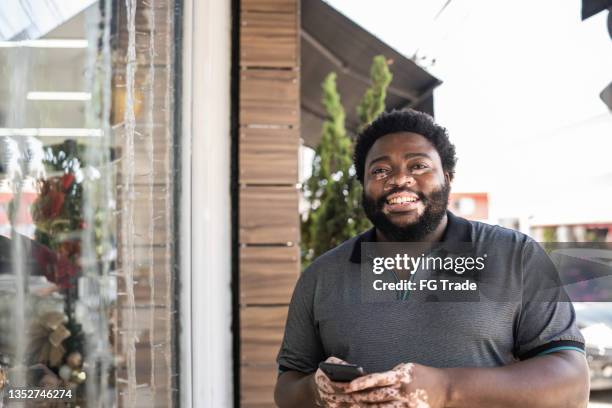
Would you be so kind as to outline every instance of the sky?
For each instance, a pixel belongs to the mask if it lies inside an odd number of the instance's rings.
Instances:
[[[604,220],[612,222],[612,142],[612,115],[598,95],[612,80],[612,42],[606,28],[607,11],[584,21],[580,20],[581,2],[577,0],[517,0],[510,2],[479,0],[454,0],[435,18],[447,0],[378,0],[374,7],[372,2],[348,0],[327,0],[329,4],[406,56],[417,57],[417,62],[444,82],[434,93],[436,120],[448,129],[451,139],[456,144],[459,160],[453,191],[489,191],[491,218],[524,217],[571,222]]]

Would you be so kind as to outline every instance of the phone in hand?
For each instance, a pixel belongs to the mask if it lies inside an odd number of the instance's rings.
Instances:
[[[365,375],[363,368],[359,366],[351,364],[341,364],[325,362],[320,362],[319,367],[327,376],[331,380],[337,382],[349,382],[358,377]]]

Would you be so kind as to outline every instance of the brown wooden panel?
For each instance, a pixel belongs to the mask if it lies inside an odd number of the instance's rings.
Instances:
[[[137,0],[135,41],[137,68],[134,80],[134,105],[136,128],[133,143],[133,156],[128,156],[128,145],[123,124],[126,107],[126,48],[128,40],[125,2],[117,2],[118,6],[113,8],[113,20],[117,22],[118,29],[114,39],[117,51],[113,58],[112,132],[116,144],[114,168],[117,172],[118,260],[118,295],[112,321],[114,348],[117,352],[116,369],[117,406],[156,407],[172,407],[174,403],[172,383],[174,379],[173,334],[176,311],[173,302],[173,272],[171,255],[173,250],[172,185],[172,164],[174,105],[172,97],[175,83],[174,56],[174,0],[156,3],[154,9],[148,0]],[[126,350],[135,346],[137,390],[126,390]],[[129,308],[124,271],[128,267],[132,268],[135,308]],[[124,256],[126,245],[132,245],[133,263],[126,265]],[[134,228],[128,241],[122,226],[130,222]],[[128,181],[134,189],[128,203],[125,188]],[[125,218],[127,204],[133,204],[134,210],[129,219]],[[126,180],[127,166],[132,166],[134,179]],[[153,282],[149,282],[149,271],[153,268]],[[134,339],[127,334],[134,334],[138,338]]]
[[[272,187],[250,186],[240,189],[240,242],[249,244],[254,243],[278,244],[295,243],[299,241],[299,235],[298,190],[294,187]]]
[[[152,338],[156,348],[160,348],[160,359],[162,358],[161,353],[171,349],[172,334],[168,334],[171,329],[172,322],[168,317],[173,313],[174,307],[135,307],[133,311],[133,315],[135,319],[131,324],[129,318],[131,316],[132,310],[124,303],[117,309],[115,330],[128,333],[131,329],[136,333],[137,337],[135,343],[142,344],[149,344],[149,339]],[[123,354],[125,350],[125,345],[122,341],[117,344],[117,349]]]
[[[147,248],[140,248],[135,251],[134,261],[133,276],[134,283],[133,288],[136,305],[141,306],[148,306],[152,303],[157,306],[163,306],[172,307],[172,281],[170,278],[172,271],[172,267],[170,264],[170,256],[164,247],[153,247],[151,251]],[[126,301],[127,291],[124,275],[118,275],[117,284],[118,288],[117,291],[119,299],[122,305]],[[152,268],[153,274],[153,292],[149,278],[149,274]]]
[[[136,361],[136,378],[138,386],[137,407],[171,407],[171,381],[173,369],[172,364],[172,334],[171,329],[172,321],[168,318],[172,313],[170,308],[135,308],[135,318],[134,327],[137,338],[134,344]],[[117,355],[115,375],[118,379],[118,385],[120,392],[125,392],[126,380],[128,378],[126,350],[131,345],[125,341],[127,332],[129,328],[124,325],[127,321],[127,314],[129,309],[118,309],[117,325],[115,330],[121,333],[115,349]]]
[[[298,73],[294,71],[254,69],[241,71],[240,96],[240,125],[247,125],[252,124],[298,126],[299,122],[299,88]]]
[[[241,408],[275,408],[277,407],[274,402],[242,402],[240,405]]]
[[[259,365],[264,364],[274,365],[279,350],[283,335],[288,311],[288,306],[263,307],[252,306],[241,308],[240,324],[241,328],[241,364]]]
[[[172,183],[172,178],[166,179],[169,174],[169,170],[172,165],[172,147],[165,137],[167,130],[159,126],[147,127],[137,126],[134,141],[133,172],[134,180],[134,184],[141,186],[153,184],[159,186],[168,182]],[[126,172],[123,160],[117,160],[112,164],[116,170],[117,178],[119,183],[125,180]],[[119,153],[126,150],[120,147],[115,147],[115,151]]]
[[[274,403],[274,388],[277,376],[277,369],[274,364],[269,366],[241,366],[241,407],[256,407],[260,408],[267,407],[277,407]]]
[[[270,12],[287,13],[291,13],[298,14],[298,8],[299,4],[298,0],[241,0],[241,10],[244,11]]]
[[[147,0],[138,0],[137,3],[135,20],[136,36],[135,34],[137,62],[143,65],[147,64],[151,57],[153,57],[156,63],[165,63],[168,57],[172,58],[171,52],[174,50],[171,44],[174,39],[174,20],[168,17],[169,12],[173,11],[166,1],[152,7]],[[114,40],[118,50],[123,50],[123,52],[117,52],[115,56],[116,60],[115,65],[123,65],[125,61],[128,42],[128,30],[124,29],[127,25],[127,13],[124,5],[115,8],[116,12],[114,18],[116,21],[116,26],[120,28]],[[152,56],[149,50],[150,44],[150,39],[153,34],[154,38],[155,51]]]
[[[159,185],[148,186],[146,185],[134,185],[133,218],[128,221],[133,223],[133,241],[135,245],[144,246],[151,244],[158,245],[163,245],[171,240],[172,232],[172,218],[167,219],[167,215],[171,216],[172,208],[172,197],[167,196],[173,194],[167,186]],[[125,201],[118,200],[119,207],[122,212],[122,217],[127,208]],[[123,231],[121,228],[118,232],[120,242],[123,241]],[[153,235],[150,234],[149,227],[153,227]]]
[[[240,249],[240,304],[276,304],[289,303],[293,288],[299,275],[299,246],[285,247],[258,247],[244,247]]]
[[[297,15],[293,14],[275,13],[243,12],[241,16],[241,59],[240,66],[245,67],[282,67],[293,68],[298,65],[299,55],[297,25]]]
[[[174,73],[172,69],[164,65],[155,65],[151,72],[151,65],[136,69],[134,87],[134,114],[138,133],[147,132],[144,127],[149,126],[150,117],[148,113],[152,109],[152,120],[155,127],[168,128],[169,133],[173,131],[171,123],[174,118],[165,107],[173,102]],[[113,107],[112,112],[113,134],[120,141],[125,130],[123,126],[125,112],[126,94],[126,67],[119,67],[113,71]],[[152,88],[153,98],[149,95]]]
[[[296,184],[298,179],[299,132],[295,129],[276,128],[240,128],[240,183],[249,184]]]

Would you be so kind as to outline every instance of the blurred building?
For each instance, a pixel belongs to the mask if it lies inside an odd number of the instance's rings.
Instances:
[[[472,193],[468,192],[451,192],[449,199],[449,204],[448,208],[455,214],[471,220],[484,222],[489,220],[489,202],[488,193],[484,192],[476,192]]]

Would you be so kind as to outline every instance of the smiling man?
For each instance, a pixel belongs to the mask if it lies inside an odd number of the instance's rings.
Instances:
[[[349,240],[321,256],[300,276],[291,301],[283,342],[277,359],[280,371],[275,392],[276,403],[281,407],[470,407],[587,407],[589,386],[583,339],[575,324],[575,314],[570,302],[535,298],[547,288],[545,282],[556,279],[548,274],[550,262],[539,246],[520,232],[458,218],[446,209],[456,162],[455,149],[444,130],[426,114],[408,110],[384,113],[359,135],[355,150],[355,169],[364,189],[362,206],[375,228]],[[518,298],[504,299],[482,296],[479,301],[462,302],[419,300],[417,296],[402,296],[374,302],[364,300],[362,247],[370,243],[398,243],[445,244],[451,252],[467,244],[472,253],[488,253],[486,282],[511,294],[519,294]],[[323,361],[360,365],[367,374],[348,383],[332,382],[317,366]],[[417,273],[422,277],[434,272],[424,270]]]

